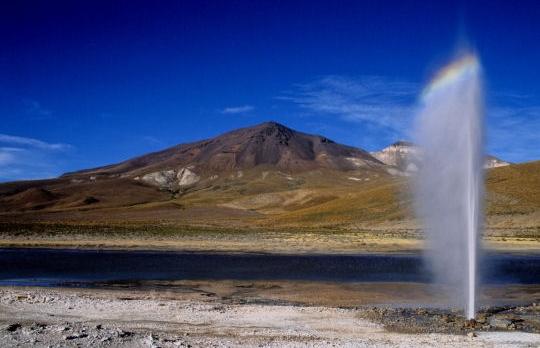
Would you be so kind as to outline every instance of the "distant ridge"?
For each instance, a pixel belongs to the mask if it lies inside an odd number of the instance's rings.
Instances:
[[[144,203],[168,200],[170,196],[207,187],[218,187],[226,181],[243,180],[244,174],[264,168],[267,172],[285,173],[289,175],[320,170],[330,170],[342,172],[366,169],[384,172],[385,165],[364,150],[336,143],[326,137],[299,132],[276,122],[272,121],[230,131],[216,137],[191,143],[178,145],[156,152],[147,154],[115,164],[65,174],[56,179],[0,184],[0,212],[5,211],[84,208],[91,209],[107,206],[129,206]]]
[[[385,164],[397,167],[402,170],[409,172],[417,170],[421,156],[420,150],[414,143],[407,141],[399,140],[379,151],[371,152],[370,154]],[[489,169],[490,168],[501,167],[511,164],[488,154],[485,159],[484,167]]]
[[[356,230],[361,229],[416,228],[408,195],[408,180],[403,178],[415,170],[415,160],[419,155],[418,149],[412,142],[398,141],[380,151],[371,154],[361,149],[337,143],[323,136],[299,132],[276,122],[267,122],[234,130],[209,139],[178,145],[111,165],[69,173],[54,179],[0,183],[0,228],[28,228],[27,224],[44,223],[46,232],[49,224],[70,226],[105,225],[176,226],[183,232],[185,225],[199,228],[254,229],[307,228]],[[540,161],[526,164],[510,165],[496,158],[488,156],[485,163],[491,167],[501,166],[486,173],[487,216],[497,217],[496,224],[537,228],[538,224]]]
[[[293,130],[279,123],[271,121],[250,127],[242,128],[228,132],[216,137],[192,143],[179,145],[157,152],[148,154],[113,165],[65,174],[66,176],[89,175],[107,175],[116,174],[132,176],[142,175],[157,171],[175,169],[182,167],[188,167],[199,174],[215,174],[225,170],[249,169],[261,165],[270,165],[282,170],[295,172],[323,168],[327,168],[339,170],[350,170],[361,166],[372,167],[381,166],[380,162],[364,150],[339,144],[323,136],[307,134]]]

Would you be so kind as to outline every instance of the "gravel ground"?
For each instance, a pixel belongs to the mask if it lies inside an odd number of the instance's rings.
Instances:
[[[193,299],[162,292],[147,292],[124,290],[63,289],[55,288],[25,288],[3,287],[0,291],[0,346],[5,347],[233,347],[259,346],[270,347],[322,347],[333,346],[356,347],[390,346],[409,347],[428,346],[445,347],[462,346],[473,347],[540,347],[540,335],[506,328],[499,332],[485,332],[473,329],[461,334],[437,333],[408,333],[389,331],[387,323],[380,320],[381,315],[396,319],[400,312],[376,315],[377,309],[349,309],[326,307],[267,304],[229,304],[214,298]],[[533,310],[529,313],[534,317],[538,313]]]

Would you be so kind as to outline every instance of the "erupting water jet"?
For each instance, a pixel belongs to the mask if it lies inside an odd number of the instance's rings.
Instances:
[[[456,295],[453,299],[463,306],[467,318],[474,319],[475,312],[477,276],[478,240],[482,219],[481,198],[483,194],[483,100],[480,63],[475,55],[466,54],[445,67],[438,73],[425,90],[422,96],[422,107],[417,118],[416,139],[422,150],[422,163],[419,170],[416,186],[416,205],[418,214],[424,225],[429,245],[427,259],[438,282],[452,286]]]

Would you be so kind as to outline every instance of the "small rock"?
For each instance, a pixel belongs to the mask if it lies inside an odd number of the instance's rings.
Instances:
[[[39,333],[44,330],[47,326],[46,324],[38,323],[33,323],[31,327],[30,328],[31,330],[36,331]]]
[[[470,339],[471,338],[477,337],[477,334],[474,332],[471,332],[467,333],[467,335]]]
[[[66,340],[72,340],[82,338],[88,337],[88,335],[84,333],[79,334],[66,336],[63,338]]]
[[[465,320],[464,327],[469,328],[475,328],[477,325],[477,321],[475,319],[471,319],[466,321]]]
[[[102,329],[102,325],[100,324],[99,324],[95,326],[96,331],[97,330],[101,330]]]
[[[477,318],[476,319],[477,323],[484,324],[487,322],[487,318],[486,314],[482,313],[483,314],[478,314]]]
[[[507,329],[512,323],[510,320],[502,318],[492,317],[489,321],[490,326],[497,329]]]
[[[117,333],[119,335],[117,336],[122,338],[131,336],[134,333],[130,332],[121,330],[118,330]]]
[[[442,319],[442,321],[446,323],[450,323],[454,321],[454,318],[450,316],[445,314],[446,315],[443,315],[441,319]]]

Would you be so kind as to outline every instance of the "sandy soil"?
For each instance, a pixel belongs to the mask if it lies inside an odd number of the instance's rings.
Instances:
[[[379,236],[375,233],[363,232],[326,232],[248,231],[227,232],[215,231],[193,231],[163,235],[134,232],[127,231],[123,234],[85,233],[18,233],[3,232],[0,236],[0,247],[57,247],[131,249],[142,249],[197,251],[287,253],[352,253],[366,251],[378,252],[401,251],[412,251],[419,250],[422,246],[422,241],[394,236]]]
[[[199,300],[203,297],[209,300],[219,300],[222,304],[277,304],[307,306],[351,308],[376,306],[398,308],[415,308],[420,306],[426,308],[442,308],[451,302],[453,290],[439,285],[413,282],[344,282],[289,280],[163,280],[134,281],[93,283],[101,289],[136,290],[153,294],[166,292],[170,298],[175,298]],[[534,303],[540,303],[540,284],[524,285],[515,284],[502,286],[482,286],[479,290],[478,298],[480,307],[519,305]]]
[[[398,237],[396,233],[372,232],[296,232],[257,231],[229,233],[211,232],[189,233],[159,237],[136,234],[127,234],[121,237],[115,235],[111,236],[72,233],[68,234],[18,235],[4,232],[0,237],[0,248],[11,247],[84,248],[119,249],[173,250],[207,252],[252,252],[297,254],[310,253],[338,254],[376,252],[386,253],[391,252],[416,252],[425,248],[425,242],[420,239],[408,237]],[[499,238],[489,238],[484,240],[485,247],[491,250],[515,252],[540,252],[540,240],[525,238],[514,238],[508,237],[503,239]]]
[[[362,309],[347,309],[331,307],[269,304],[237,304],[225,303],[219,298],[199,294],[200,299],[176,293],[123,290],[58,289],[44,288],[18,288],[2,287],[0,291],[0,340],[2,346],[65,347],[85,346],[102,347],[196,347],[201,346],[225,347],[266,346],[271,347],[294,346],[324,347],[329,346],[363,347],[384,346],[416,347],[421,346],[454,347],[501,347],[539,347],[540,335],[520,332],[480,332],[475,338],[464,335],[434,334],[402,334],[388,331],[379,324],[363,319]]]

